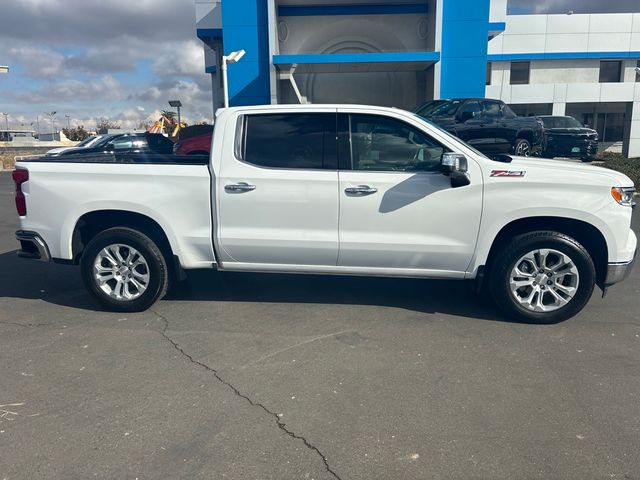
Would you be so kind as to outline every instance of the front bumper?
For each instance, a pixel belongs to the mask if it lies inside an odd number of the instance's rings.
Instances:
[[[568,157],[587,158],[593,158],[598,152],[598,143],[596,140],[588,139],[578,139],[574,140],[570,139],[555,139],[550,141],[547,137],[545,140],[545,145],[543,155]]]
[[[629,276],[633,267],[636,259],[637,249],[633,258],[630,262],[620,263],[608,263],[607,274],[604,284],[605,288],[625,280]]]
[[[46,242],[41,238],[39,234],[35,232],[20,230],[16,232],[16,239],[20,242],[21,248],[17,253],[19,257],[39,260],[42,261],[47,262],[51,261],[51,256]]]

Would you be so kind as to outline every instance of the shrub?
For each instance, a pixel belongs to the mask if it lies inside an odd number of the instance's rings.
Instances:
[[[636,187],[640,187],[640,158],[627,159],[618,154],[614,154],[618,156],[614,157],[608,158],[602,166],[622,173],[628,176],[634,183]]]

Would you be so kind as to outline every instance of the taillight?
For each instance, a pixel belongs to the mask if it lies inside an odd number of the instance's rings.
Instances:
[[[27,212],[26,204],[26,200],[23,192],[22,191],[22,184],[29,180],[29,175],[28,170],[22,169],[17,169],[13,171],[12,176],[16,186],[15,199],[16,206],[19,216],[26,216]]]

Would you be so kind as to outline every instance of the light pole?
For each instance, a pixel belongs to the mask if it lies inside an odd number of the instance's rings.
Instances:
[[[67,114],[65,114],[65,117],[67,121],[67,130],[70,131],[70,116]]]
[[[53,111],[51,112],[45,112],[45,116],[46,114],[49,118],[52,124],[52,140],[55,141],[55,116],[57,112],[58,111]]]
[[[173,108],[177,108],[178,122],[178,127],[180,131],[181,125],[181,110],[182,104],[180,100],[173,100],[168,102],[171,107]]]
[[[235,63],[239,61],[245,54],[245,50],[241,50],[232,52],[227,56],[222,56],[222,66],[223,82],[224,104],[225,108],[229,108],[229,94],[228,89],[227,68],[229,64]]]
[[[4,116],[5,118],[5,141],[9,141],[9,136],[8,117],[8,113],[2,112],[0,112],[0,114]]]

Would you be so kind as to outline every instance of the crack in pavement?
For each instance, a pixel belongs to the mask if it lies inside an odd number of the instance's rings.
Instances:
[[[262,404],[253,400],[248,396],[239,391],[233,384],[221,377],[217,370],[195,359],[188,353],[175,341],[166,333],[169,326],[169,322],[167,318],[152,309],[148,310],[152,312],[164,323],[164,327],[159,332],[178,352],[192,363],[201,367],[212,373],[216,379],[232,391],[237,396],[248,402],[251,406],[259,408],[269,415],[272,416],[278,428],[294,439],[300,440],[310,450],[314,452],[321,458],[327,472],[338,480],[342,480],[340,476],[331,468],[326,457],[316,446],[312,444],[304,437],[295,433],[287,428],[285,423],[282,422],[278,414],[270,410]]]
[[[25,328],[32,328],[53,325],[50,323],[42,323],[28,324],[24,324],[16,322],[8,322],[0,321],[0,324],[5,325],[10,325],[19,326]]]

